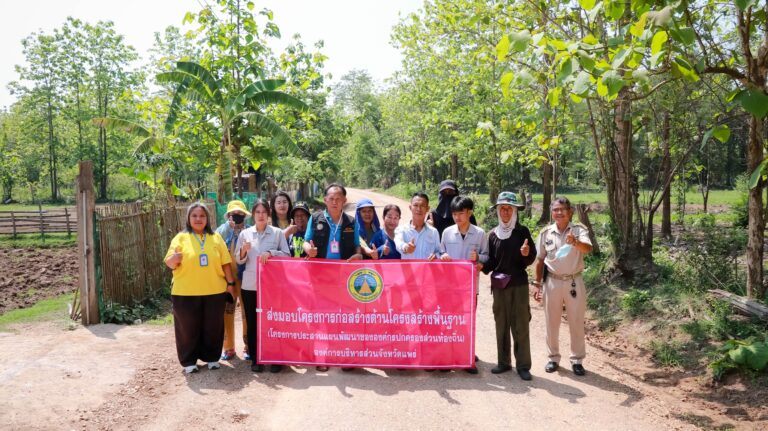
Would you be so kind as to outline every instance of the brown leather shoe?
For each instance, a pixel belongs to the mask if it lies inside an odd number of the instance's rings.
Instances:
[[[328,366],[317,366],[316,369],[317,371],[322,372],[326,372],[330,369],[329,368]]]

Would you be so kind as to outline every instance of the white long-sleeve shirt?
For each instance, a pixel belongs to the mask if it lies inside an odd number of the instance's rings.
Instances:
[[[415,229],[412,224],[405,226],[399,226],[395,232],[395,242],[397,250],[401,253],[401,259],[426,259],[433,254],[438,258],[440,254],[440,240],[438,231],[433,227],[425,223],[420,231]],[[404,253],[404,246],[414,238],[416,247],[413,253]]]
[[[255,226],[244,230],[240,233],[235,254],[236,262],[245,265],[241,288],[245,290],[253,291],[257,290],[257,282],[256,273],[257,261],[263,253],[268,251],[273,256],[290,256],[288,244],[283,232],[279,228],[267,225],[263,232],[259,233]],[[247,241],[251,242],[251,248],[247,253],[244,259],[240,259],[240,251],[243,245]]]

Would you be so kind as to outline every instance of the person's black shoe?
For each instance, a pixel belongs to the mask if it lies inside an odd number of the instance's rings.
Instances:
[[[273,364],[271,365],[270,366],[270,370],[268,370],[272,373],[279,373],[283,368],[283,366],[278,364]]]
[[[254,372],[258,373],[263,372],[265,368],[263,364],[252,364],[251,367],[251,371]]]
[[[512,369],[511,365],[505,364],[499,364],[491,370],[492,374],[500,374],[508,371]]]
[[[475,357],[475,362],[479,362],[479,358],[476,354]]]
[[[584,376],[586,372],[586,371],[582,365],[583,364],[573,364],[572,367],[572,369],[575,375],[580,376]]]
[[[475,375],[479,373],[478,369],[475,367],[471,367],[473,368],[466,368],[465,371],[470,374]]]
[[[558,369],[559,365],[559,364],[553,361],[549,361],[546,365],[545,367],[545,371],[548,373],[550,373],[554,372]]]
[[[518,374],[522,380],[527,381],[528,381],[532,380],[532,376],[529,370],[527,369],[518,369]]]
[[[343,367],[340,369],[344,372],[349,372],[354,370],[356,368],[350,367]]]

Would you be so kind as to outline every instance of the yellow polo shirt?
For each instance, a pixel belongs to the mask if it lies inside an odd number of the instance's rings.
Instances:
[[[183,253],[182,262],[173,272],[172,295],[189,296],[198,296],[219,294],[225,292],[227,287],[225,275],[222,266],[230,264],[232,260],[231,256],[222,237],[217,233],[205,235],[204,251],[208,258],[208,265],[204,267],[200,266],[201,242],[203,238],[193,233],[181,232],[174,237],[170,245],[164,260],[173,254],[177,247],[181,247],[181,252]]]

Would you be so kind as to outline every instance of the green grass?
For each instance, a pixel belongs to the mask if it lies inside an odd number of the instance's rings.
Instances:
[[[72,298],[72,294],[64,294],[58,297],[42,300],[31,307],[22,309],[12,310],[4,314],[0,315],[0,331],[7,331],[9,326],[16,324],[40,321],[47,321],[60,320],[64,321],[69,319],[68,312],[68,305]]]
[[[169,325],[173,325],[173,314],[169,312],[169,313],[147,321],[145,323],[149,325],[155,325],[160,326]]]
[[[44,248],[67,247],[77,245],[77,237],[75,232],[70,236],[65,233],[47,233],[43,238],[38,234],[18,234],[15,240],[11,234],[0,234],[0,248]]]
[[[685,361],[682,352],[681,354],[682,346],[679,342],[671,341],[673,342],[665,342],[653,340],[650,345],[653,360],[659,365],[663,367],[675,367],[684,365]]]
[[[709,193],[708,205],[734,205],[738,202],[741,192],[737,190],[714,190]],[[561,193],[570,199],[572,203],[594,203],[607,204],[607,196],[605,192],[585,192],[581,193]],[[686,204],[703,205],[703,199],[700,193],[695,189],[690,189],[686,194]],[[541,203],[543,194],[534,192],[533,196],[534,202]],[[677,206],[676,202],[677,198],[673,194],[672,199],[673,206]],[[646,192],[641,192],[640,200],[647,196]]]
[[[0,211],[38,211],[39,208],[37,204],[29,204],[15,203],[13,204],[0,204]],[[71,209],[73,206],[73,204],[68,204],[70,205],[58,203],[54,204],[42,204],[42,210],[55,210],[62,209],[66,207]]]

